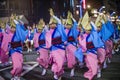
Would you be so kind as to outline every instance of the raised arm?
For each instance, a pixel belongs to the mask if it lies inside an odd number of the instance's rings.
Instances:
[[[92,29],[96,31],[97,31],[97,28],[95,24],[93,24],[95,23],[91,21],[90,24],[92,25]]]
[[[58,24],[61,24],[61,20],[56,16],[54,15],[52,16],[56,21],[57,19]]]

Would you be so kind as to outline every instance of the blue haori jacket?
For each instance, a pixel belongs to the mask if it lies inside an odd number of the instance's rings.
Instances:
[[[108,40],[108,38],[109,40],[112,35],[112,31],[110,31],[107,27],[105,23],[103,23],[102,26],[101,31],[100,29],[99,35],[104,42]]]
[[[51,41],[52,45],[50,49],[51,51],[54,50],[61,49],[65,50],[65,47],[64,42],[67,41],[67,37],[65,32],[64,27],[62,24],[57,24],[57,26],[54,30],[52,34],[52,43]]]
[[[97,29],[95,25],[91,24],[92,29],[91,33],[87,36],[86,41],[87,45],[86,43],[87,51],[88,52],[96,53],[97,48],[100,48],[104,46],[104,44],[99,35],[97,31]]]
[[[67,45],[71,44],[75,46],[77,46],[77,38],[79,33],[77,29],[77,25],[78,27],[77,22],[74,22],[73,26],[72,27],[69,31],[67,35]]]
[[[28,33],[28,30],[25,29],[24,25],[18,24],[16,24],[16,30],[13,36],[11,43],[9,45],[9,50],[10,48],[9,53],[10,57],[14,52],[22,53],[22,45],[24,42]]]
[[[37,50],[39,50],[41,48],[47,49],[46,47],[46,43],[45,39],[46,41],[45,35],[46,37],[46,32],[44,31],[42,31],[39,36],[38,40],[39,46]]]

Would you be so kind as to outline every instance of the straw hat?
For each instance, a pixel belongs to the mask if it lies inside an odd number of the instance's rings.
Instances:
[[[82,27],[86,30],[91,30],[92,29],[90,23],[90,18],[87,10],[85,14],[83,17],[82,22],[81,20]]]

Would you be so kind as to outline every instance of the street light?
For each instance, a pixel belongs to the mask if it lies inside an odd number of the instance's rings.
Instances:
[[[82,18],[82,14],[83,10],[82,12],[82,6],[80,5],[76,5],[77,8],[81,8],[80,9],[79,13],[80,11],[79,15],[80,13],[80,18]],[[77,11],[77,13],[78,13],[78,12]]]
[[[112,12],[111,15],[112,16],[117,12]]]
[[[88,10],[90,8],[92,7],[89,5],[87,5]]]
[[[102,10],[103,8],[104,10],[105,6],[102,6],[99,10],[100,13]]]

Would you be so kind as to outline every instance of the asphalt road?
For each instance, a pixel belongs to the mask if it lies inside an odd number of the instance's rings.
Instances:
[[[116,53],[118,54],[113,55],[113,57],[111,61],[111,63],[108,63],[108,67],[107,68],[102,70],[102,77],[98,79],[95,77],[94,80],[120,80],[120,53]],[[53,78],[53,74],[50,69],[50,66],[48,70],[47,69],[47,74],[45,76],[41,76],[42,69],[38,66],[36,67],[32,70],[23,76],[22,75],[21,80],[54,80]],[[85,67],[81,69],[78,65],[76,65],[75,74],[75,76],[73,77],[68,76],[70,75],[70,69],[68,69],[66,65],[65,66],[64,70],[65,70],[64,74],[62,76],[62,80],[88,80],[84,78],[83,75],[86,70],[87,72],[87,68]],[[35,61],[37,56],[38,56],[34,51],[31,53],[24,52],[24,58],[25,62],[30,61]],[[11,77],[10,72],[11,68],[0,72],[0,80],[10,80]],[[0,67],[0,69],[3,69],[3,67]]]

